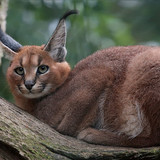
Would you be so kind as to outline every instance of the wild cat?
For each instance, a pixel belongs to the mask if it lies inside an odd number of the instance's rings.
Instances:
[[[11,59],[11,63],[7,71],[7,79],[12,93],[15,99],[17,106],[28,112],[57,130],[60,133],[75,137],[86,142],[96,144],[118,146],[143,147],[156,145],[160,145],[160,57],[160,47],[139,46],[117,47],[113,47],[101,50],[80,61],[72,71],[69,65],[65,60],[67,51],[65,47],[66,41],[66,33],[65,18],[71,14],[76,13],[76,11],[70,11],[61,18],[53,34],[46,45],[38,46],[22,46],[8,35],[0,31],[0,38],[2,47]]]

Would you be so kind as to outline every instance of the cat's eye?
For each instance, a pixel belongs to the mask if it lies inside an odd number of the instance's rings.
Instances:
[[[24,69],[21,67],[17,67],[14,71],[19,75],[24,75]]]
[[[38,67],[37,72],[37,73],[42,74],[46,73],[48,71],[49,67],[45,65],[42,65]]]

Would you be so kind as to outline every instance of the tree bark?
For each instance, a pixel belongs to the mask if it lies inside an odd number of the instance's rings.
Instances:
[[[6,29],[6,20],[8,5],[8,0],[0,0],[0,26],[4,32]],[[1,63],[1,59],[3,55],[2,49],[0,47],[0,65]]]
[[[115,159],[119,160],[132,159],[137,160],[142,159],[146,160],[147,159],[151,160],[152,159],[160,159],[160,147],[142,148],[138,149],[134,148],[125,148],[104,146],[87,144],[87,143],[80,141],[74,138],[62,135],[47,125],[43,123],[31,115],[23,111],[14,105],[1,98],[0,99],[0,160],[11,160],[9,159],[16,160],[47,160],[62,159],[60,160],[67,159],[65,160],[72,159],[80,159],[105,160],[103,159],[111,160]]]

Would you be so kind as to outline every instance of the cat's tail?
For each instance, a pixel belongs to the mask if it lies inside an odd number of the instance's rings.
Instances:
[[[2,29],[0,25],[0,40],[4,45],[8,47],[12,50],[16,52],[20,50],[19,49],[23,46],[15,40],[10,36],[4,32],[3,33]]]

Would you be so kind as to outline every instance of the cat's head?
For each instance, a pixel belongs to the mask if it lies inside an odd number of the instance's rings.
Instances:
[[[7,79],[13,94],[17,94],[22,95],[27,98],[38,98],[49,94],[54,91],[58,87],[62,85],[67,78],[70,71],[70,67],[68,63],[64,60],[57,61],[50,55],[48,51],[43,50],[44,47],[32,46],[25,46],[27,47],[22,47],[18,53],[14,56],[10,66],[7,71]],[[60,55],[64,57],[64,53],[59,52]]]
[[[53,34],[47,44],[43,46],[25,46],[23,47],[9,36],[1,31],[0,32],[0,38],[2,47],[9,56],[11,60],[11,63],[7,71],[7,79],[10,86],[11,90],[14,95],[19,95],[23,96],[27,98],[38,98],[49,94],[55,91],[55,89],[62,85],[67,78],[70,72],[70,68],[69,64],[65,60],[65,56],[66,58],[67,51],[65,47],[66,41],[66,33],[65,18],[69,15],[77,12],[74,11],[70,11],[61,18]]]

